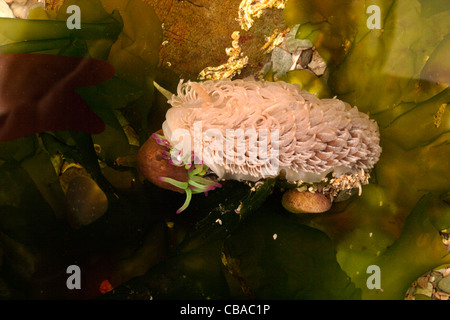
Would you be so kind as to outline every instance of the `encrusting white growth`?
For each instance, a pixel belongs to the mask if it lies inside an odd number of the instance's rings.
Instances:
[[[166,115],[166,120],[163,124],[164,135],[173,147],[180,143],[174,134],[177,129],[184,129],[188,131],[191,139],[182,143],[190,143],[193,150],[202,150],[203,162],[221,179],[256,181],[265,178],[277,176],[284,171],[287,181],[319,182],[332,172],[336,177],[346,174],[355,174],[372,169],[381,153],[378,125],[366,114],[359,112],[357,108],[337,99],[319,99],[314,95],[301,90],[299,86],[281,81],[274,82],[250,80],[210,80],[202,82],[180,81],[177,91],[168,101],[171,106]],[[217,150],[226,150],[226,141],[231,139],[234,146],[235,136],[228,137],[227,133],[229,129],[256,132],[258,147],[265,147],[261,144],[267,141],[267,161],[254,161],[257,151],[247,139],[240,161],[229,161],[231,156]],[[200,123],[203,136],[209,130],[216,133],[209,139],[194,139],[198,133],[195,129],[195,123]],[[238,160],[235,155],[239,153],[236,146],[231,160]],[[261,133],[268,133],[265,140]],[[277,136],[271,136],[270,132],[276,132]],[[219,133],[224,139],[218,139]]]

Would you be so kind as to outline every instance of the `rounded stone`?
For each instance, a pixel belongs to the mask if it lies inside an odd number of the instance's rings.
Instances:
[[[439,289],[447,293],[450,293],[450,276],[449,276],[442,278],[438,283],[437,285]]]
[[[283,194],[282,199],[282,204],[285,209],[290,212],[295,214],[304,213],[322,213],[328,211],[331,207],[332,204],[330,199],[325,195],[321,193],[316,192],[314,193],[306,191],[301,192],[296,189],[289,189]]]
[[[108,199],[103,191],[94,180],[87,176],[77,176],[70,181],[66,193],[67,215],[68,221],[72,227],[77,228],[90,224],[104,215],[108,208]]]

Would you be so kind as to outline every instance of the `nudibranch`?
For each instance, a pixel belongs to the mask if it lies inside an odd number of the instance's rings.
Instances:
[[[273,82],[250,79],[228,80],[180,81],[176,94],[168,94],[168,102],[171,106],[162,125],[162,133],[153,137],[166,148],[165,157],[172,165],[186,168],[187,177],[181,181],[166,176],[158,179],[186,191],[187,199],[181,210],[187,206],[192,193],[208,191],[221,186],[219,181],[232,179],[254,183],[268,178],[282,177],[298,191],[319,192],[326,195],[332,200],[339,192],[357,189],[361,190],[361,186],[368,183],[369,174],[380,157],[381,152],[378,124],[364,113],[337,98],[321,99],[293,84],[280,81]]]

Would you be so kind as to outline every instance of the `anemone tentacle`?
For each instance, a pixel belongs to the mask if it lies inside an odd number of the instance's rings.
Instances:
[[[187,182],[179,181],[169,177],[158,177],[159,180],[170,184],[185,191],[186,199],[183,205],[177,211],[178,214],[185,210],[189,205],[193,194],[203,193],[208,194],[206,193],[222,186],[221,184],[215,181],[210,178],[203,176],[207,173],[208,169],[205,165],[198,165],[186,164],[185,167],[188,173],[188,178],[189,178]]]

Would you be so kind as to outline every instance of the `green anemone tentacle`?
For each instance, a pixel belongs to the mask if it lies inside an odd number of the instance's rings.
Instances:
[[[193,194],[201,193],[205,193],[214,189],[221,186],[219,183],[213,180],[201,177],[202,176],[192,175],[192,174],[197,168],[190,172],[189,176],[189,180],[186,182],[179,181],[172,178],[166,177],[159,177],[159,180],[166,182],[176,187],[184,190],[186,194],[186,199],[183,205],[177,211],[177,213],[180,213],[186,209],[189,205]],[[201,169],[196,172],[201,173],[206,172],[204,168],[199,168]]]
[[[206,185],[204,186],[209,186],[220,187],[221,185],[217,182],[213,180],[205,178],[198,176],[191,176],[189,182],[193,181],[199,184]]]
[[[188,188],[189,185],[188,182],[184,182],[180,181],[167,177],[159,177],[159,180],[165,182],[166,182],[176,187],[181,189],[185,189]]]
[[[186,199],[182,207],[181,207],[175,212],[178,214],[185,210],[189,205],[192,197],[192,192],[190,188],[186,188],[185,190],[186,194]]]
[[[187,174],[190,176],[203,175],[207,172],[206,171],[203,164],[199,165],[196,164],[194,169]]]
[[[206,187],[206,186],[199,183],[192,179],[191,179],[188,181],[189,185],[190,185],[196,188],[198,188],[198,190],[202,190],[201,189]]]

